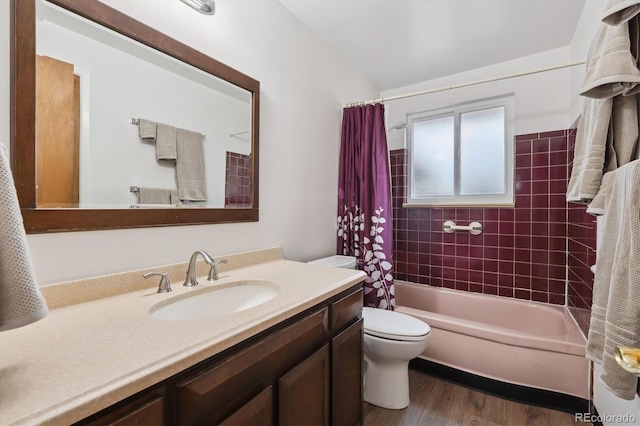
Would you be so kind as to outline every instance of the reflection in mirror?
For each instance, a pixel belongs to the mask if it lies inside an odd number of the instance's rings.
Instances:
[[[36,207],[61,207],[101,208],[152,207],[251,207],[250,186],[251,123],[252,93],[94,23],[46,1],[36,0]]]
[[[258,221],[259,115],[260,82],[117,11],[97,0],[11,0],[11,163],[26,232],[38,233]],[[174,159],[166,157],[165,148],[175,149]]]

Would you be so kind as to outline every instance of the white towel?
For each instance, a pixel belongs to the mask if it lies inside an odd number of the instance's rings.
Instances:
[[[613,100],[612,116],[607,141],[605,166],[604,171],[606,172],[614,170],[636,159],[636,150],[638,143],[639,136],[638,119],[638,110],[635,96],[617,96]]]
[[[615,346],[640,347],[640,248],[640,159],[618,168],[613,174],[605,203],[605,214],[603,218],[602,244],[598,251],[593,293],[593,304],[587,346],[587,358],[603,364],[601,380],[614,394],[622,398],[632,400],[636,394],[637,378],[620,367],[614,359]]]
[[[590,47],[587,59],[585,78],[579,94],[596,99],[610,98],[627,92],[640,82],[640,72],[636,61],[631,52],[629,26],[627,22],[614,26],[603,23],[599,25],[598,31]]]
[[[207,201],[207,196],[205,174],[203,135],[199,133],[182,129],[177,129],[177,149],[176,176],[179,195],[180,199],[184,201]]]
[[[175,161],[177,157],[176,144],[176,128],[162,123],[158,123],[145,119],[140,118],[138,123],[139,131],[139,137],[142,139],[152,139],[155,143],[157,160],[164,160]]]
[[[615,172],[608,172],[603,175],[599,189],[597,194],[589,204],[586,211],[588,213],[595,216],[600,216],[604,215],[607,194],[610,189],[611,179]]]
[[[41,319],[47,315],[48,308],[36,283],[16,192],[8,158],[6,147],[0,142],[0,224],[0,288],[0,331],[21,327]]]
[[[175,161],[177,158],[177,152],[176,127],[170,126],[160,123],[157,124],[156,145],[156,160],[166,160]]]
[[[139,119],[138,122],[139,137],[142,139],[155,139],[156,135],[157,124],[152,121],[144,119]]]
[[[138,200],[139,204],[173,204],[172,195],[178,192],[174,190],[158,188],[140,187],[138,190]]]
[[[567,192],[567,201],[574,202],[591,202],[598,192],[604,169],[606,146],[613,103],[613,99],[596,99],[586,98],[584,104],[584,109],[579,121],[576,138],[573,166]]]
[[[640,0],[610,0],[606,7],[602,21],[610,25],[617,25],[626,22],[640,13]]]

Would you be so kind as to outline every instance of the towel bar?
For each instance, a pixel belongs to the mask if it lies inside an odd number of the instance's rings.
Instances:
[[[131,124],[135,125],[139,125],[140,123],[140,119],[131,117]],[[206,139],[206,135],[204,134],[202,134],[202,138],[205,139]]]
[[[457,225],[452,221],[446,221],[443,225],[444,232],[448,233],[452,233],[458,230],[467,231],[473,235],[478,235],[482,233],[483,228],[481,224],[477,222],[472,222],[467,226],[461,226]]]
[[[139,191],[139,187],[137,186],[131,186],[130,188],[130,192],[134,193],[138,193]]]

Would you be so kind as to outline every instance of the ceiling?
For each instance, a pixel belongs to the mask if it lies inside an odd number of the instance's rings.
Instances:
[[[569,45],[586,0],[280,0],[282,4],[322,40],[341,54],[367,79],[384,91],[513,59]]]

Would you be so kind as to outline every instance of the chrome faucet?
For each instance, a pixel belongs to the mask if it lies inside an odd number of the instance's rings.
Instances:
[[[218,280],[218,275],[216,266],[221,263],[227,264],[227,260],[223,259],[219,261],[215,261],[208,253],[203,250],[199,250],[194,252],[190,260],[185,281],[183,285],[189,287],[198,285],[196,277],[196,260],[198,255],[201,255],[205,261],[210,267],[210,269],[207,280],[210,281]]]
[[[215,261],[210,264],[210,269],[209,274],[207,280],[210,281],[218,280],[219,279],[218,274],[216,267],[219,264],[227,264],[228,261],[225,259],[221,259],[223,260]]]
[[[198,285],[196,278],[196,260],[198,255],[200,254],[208,265],[215,263],[212,257],[207,253],[203,250],[196,250],[192,255],[189,263],[186,277],[185,281],[183,285],[189,287]]]

